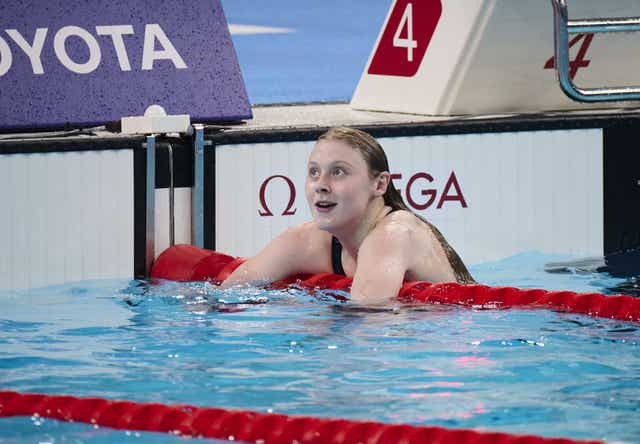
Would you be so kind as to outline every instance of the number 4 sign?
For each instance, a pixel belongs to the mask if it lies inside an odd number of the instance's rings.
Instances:
[[[577,73],[578,69],[588,67],[590,63],[590,60],[585,60],[586,53],[590,45],[593,38],[593,33],[589,33],[587,34],[577,34],[569,43],[569,48],[573,47],[579,41],[584,38],[577,55],[576,59],[569,61],[570,73],[570,79],[573,80]],[[555,69],[555,60],[553,56],[544,64],[544,69]]]
[[[442,10],[441,0],[397,0],[392,11],[370,64],[368,74],[410,77],[416,74],[440,18]]]

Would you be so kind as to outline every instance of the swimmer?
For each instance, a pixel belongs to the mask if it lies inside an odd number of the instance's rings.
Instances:
[[[331,272],[352,277],[351,300],[361,304],[384,304],[397,295],[404,281],[414,281],[474,283],[473,278],[458,255],[435,226],[415,214],[407,207],[398,191],[392,185],[387,158],[380,144],[370,135],[357,129],[342,127],[330,129],[319,137],[309,157],[305,189],[306,196],[313,220],[290,228],[272,240],[264,249],[237,268],[222,284],[223,288],[249,283],[268,283],[301,273],[313,274]]]

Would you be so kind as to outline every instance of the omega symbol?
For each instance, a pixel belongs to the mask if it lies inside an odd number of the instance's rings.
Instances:
[[[272,175],[263,181],[259,191],[259,197],[262,210],[257,211],[260,216],[273,216],[272,212],[268,206],[266,200],[266,192],[267,186],[273,179],[283,179],[287,184],[289,188],[289,200],[287,206],[281,214],[284,216],[294,215],[297,209],[296,208],[292,208],[294,204],[296,196],[296,191],[295,186],[291,179],[283,175]]]

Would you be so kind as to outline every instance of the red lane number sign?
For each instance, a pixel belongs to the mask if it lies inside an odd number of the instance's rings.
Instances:
[[[410,77],[416,74],[431,39],[433,35],[442,12],[441,0],[397,0],[385,28],[368,70],[368,74]]]

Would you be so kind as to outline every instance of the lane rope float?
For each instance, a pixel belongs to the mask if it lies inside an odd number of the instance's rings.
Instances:
[[[425,443],[450,444],[595,444],[600,441],[580,441],[563,438],[547,438],[530,435],[517,435],[499,432],[482,432],[466,429],[447,429],[440,427],[411,425],[310,417],[202,407],[187,405],[169,405],[97,398],[85,398],[63,395],[51,395],[0,391],[0,417],[37,415],[58,420],[79,422],[118,429],[170,433],[186,437],[201,437],[259,444],[347,444],[355,443],[378,444],[421,444]]]
[[[624,295],[606,295],[598,293],[578,293],[570,291],[551,291],[540,289],[521,289],[513,287],[493,287],[477,284],[466,285],[455,283],[431,284],[427,282],[417,281],[404,283],[399,292],[398,299],[404,302],[416,302],[446,304],[451,304],[478,309],[503,309],[516,307],[527,308],[543,308],[559,311],[634,322],[640,321],[640,298]],[[176,245],[164,251],[156,260],[151,272],[151,277],[179,281],[204,281],[221,282],[229,276],[245,259],[195,247],[190,245]],[[351,278],[329,273],[313,275],[297,275],[272,283],[270,288],[285,288],[292,284],[309,289],[350,290]]]

